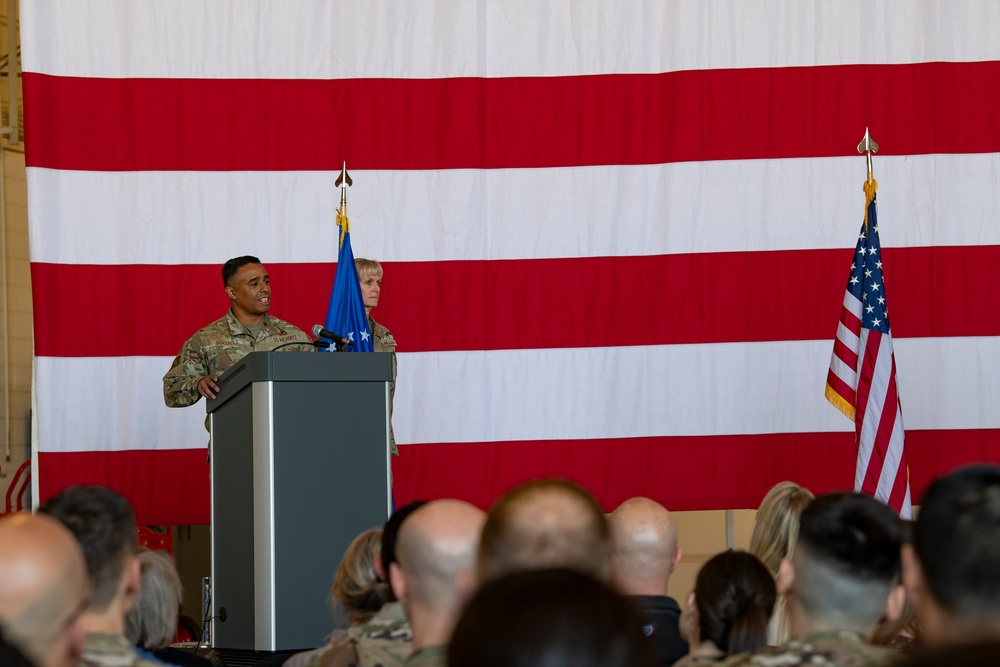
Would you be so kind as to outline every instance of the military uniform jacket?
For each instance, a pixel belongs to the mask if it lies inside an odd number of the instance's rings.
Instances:
[[[167,664],[156,659],[150,655],[141,653],[122,636],[107,634],[97,634],[93,633],[86,636],[80,663],[82,667],[163,667]]]
[[[409,624],[400,602],[389,602],[369,621],[350,628],[347,632],[332,643],[318,652],[310,662],[309,667],[401,667],[412,652],[412,636]]]
[[[282,348],[287,350],[314,351],[309,336],[300,329],[289,323],[269,315],[265,315],[263,326],[256,337],[235,317],[230,308],[225,316],[195,333],[185,344],[163,379],[164,401],[168,407],[182,407],[193,405],[201,398],[197,386],[200,379],[208,375],[219,374],[230,368],[248,354],[254,351],[267,351],[289,342],[300,341],[306,345]]]
[[[376,321],[368,314],[368,325],[372,335],[373,351],[378,352],[386,352],[392,354],[392,376],[393,380],[389,386],[390,430],[390,454],[394,456],[398,456],[398,449],[394,439],[394,435],[391,423],[392,409],[395,386],[395,382],[397,374],[396,349],[396,342],[390,331]]]
[[[891,663],[899,657],[893,650],[867,643],[858,633],[850,631],[831,631],[804,635],[791,640],[785,646],[769,648],[753,654],[741,654],[729,656],[686,658],[677,664],[685,667],[711,665],[718,667],[793,667],[797,665],[807,665],[811,667],[880,667]]]

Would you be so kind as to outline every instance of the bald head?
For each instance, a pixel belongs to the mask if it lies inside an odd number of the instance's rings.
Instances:
[[[465,502],[454,500],[439,500],[424,505],[411,514],[401,528],[397,539],[396,554],[400,569],[406,574],[408,597],[430,607],[449,606],[458,599],[459,593],[456,589],[456,578],[473,572],[482,528],[486,513]]]
[[[602,508],[587,490],[575,483],[559,479],[543,479],[526,483],[508,492],[491,508],[483,534],[478,563],[480,581],[485,582],[513,572],[535,569],[565,568],[588,574],[605,582],[610,577],[608,529]]]
[[[466,502],[454,500],[439,500],[425,504],[413,512],[400,527],[396,543],[396,562],[390,565],[390,577],[393,589],[406,610],[412,627],[414,646],[420,648],[445,644],[466,598],[471,595],[475,583],[474,569],[485,513]]]
[[[57,521],[47,516],[18,513],[0,521],[0,617],[6,636],[40,667],[58,667],[75,664],[82,646],[83,629],[78,620],[89,594],[89,582],[83,555],[73,534]]]
[[[608,520],[611,538],[611,559],[612,579],[617,588],[626,595],[666,595],[668,580],[681,555],[677,545],[677,527],[670,514],[662,505],[647,498],[634,498],[625,502],[612,513]]]

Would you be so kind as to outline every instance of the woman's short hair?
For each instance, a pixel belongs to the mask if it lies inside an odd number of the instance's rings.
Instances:
[[[748,551],[758,558],[772,574],[776,577],[782,559],[791,557],[798,534],[801,514],[814,497],[811,492],[791,481],[783,481],[771,488],[765,496],[758,509]]]
[[[355,538],[346,551],[337,569],[331,591],[332,597],[343,605],[351,624],[363,623],[371,618],[389,599],[389,586],[379,580],[376,563],[381,556],[382,529],[374,528],[362,533]]]
[[[360,257],[355,259],[356,269],[360,280],[372,275],[381,276],[383,275],[383,270],[379,262],[375,260]]]
[[[176,633],[182,597],[182,585],[172,557],[165,551],[141,550],[137,557],[140,563],[141,580],[139,593],[132,609],[126,617],[126,637],[130,642],[143,649],[156,650],[168,646],[173,640]]]
[[[767,629],[776,599],[775,581],[762,563],[748,552],[728,550],[715,556],[705,563],[697,575],[694,592],[701,640],[708,640],[728,655],[757,651],[767,646]]]
[[[645,622],[635,606],[608,586],[583,573],[567,569],[524,570],[502,576],[483,585],[465,608],[456,626],[448,652],[448,666],[453,667],[534,667],[540,665],[572,665],[576,667],[639,667],[657,664],[655,643],[641,632]]]

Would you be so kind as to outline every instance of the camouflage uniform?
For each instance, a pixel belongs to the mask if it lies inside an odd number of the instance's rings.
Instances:
[[[897,656],[892,650],[874,645],[864,640],[859,633],[848,631],[831,631],[808,634],[791,640],[784,646],[768,648],[756,653],[727,656],[685,658],[674,666],[688,667],[711,664],[715,667],[792,667],[796,665],[808,665],[812,667],[879,667],[893,662]]]
[[[311,343],[309,336],[294,325],[269,315],[265,315],[263,325],[256,339],[245,326],[237,320],[230,308],[224,317],[198,331],[187,341],[163,379],[163,393],[167,407],[184,407],[192,405],[201,398],[198,388],[199,380],[208,375],[219,374],[228,369],[251,352],[271,350],[280,345],[298,340],[304,343]],[[287,350],[314,351],[311,345],[283,347]]]
[[[415,650],[404,663],[404,667],[447,667],[447,646],[438,646]]]
[[[309,667],[401,667],[412,652],[412,638],[410,627],[401,604],[397,602],[390,602],[385,604],[375,616],[367,622],[351,627],[345,634],[317,653],[309,663]]]
[[[121,635],[99,634],[93,633],[86,636],[80,663],[81,667],[164,667],[167,663],[162,662],[150,655],[141,653]]]
[[[396,342],[390,331],[383,326],[374,321],[369,313],[368,318],[369,329],[372,335],[373,349],[376,352],[386,352],[392,354],[392,376],[393,380],[389,386],[390,432],[390,454],[394,456],[398,456],[398,449],[395,442],[391,421],[392,409],[397,371],[397,366],[395,350],[396,348]]]
[[[791,640],[784,646],[771,648],[753,655],[750,663],[762,667],[804,664],[816,666],[833,665],[843,667],[875,667],[893,662],[897,656],[891,649],[874,645],[866,641],[859,633],[851,631],[829,631],[807,634]]]

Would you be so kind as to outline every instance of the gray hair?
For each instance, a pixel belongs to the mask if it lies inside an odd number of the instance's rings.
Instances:
[[[141,586],[133,607],[126,617],[126,638],[135,645],[148,650],[154,650],[166,647],[173,639],[176,632],[182,595],[182,585],[172,557],[166,551],[152,551],[147,550],[139,553],[138,557],[141,569]]]

